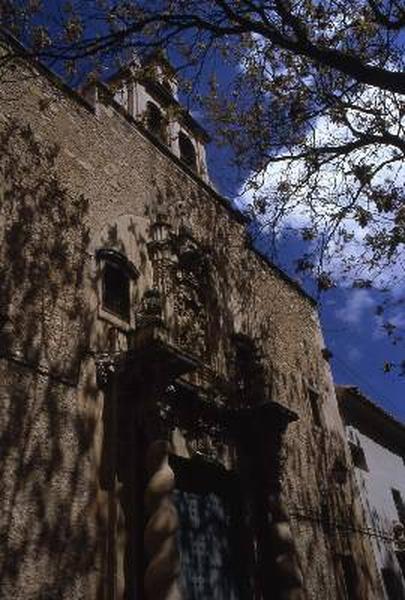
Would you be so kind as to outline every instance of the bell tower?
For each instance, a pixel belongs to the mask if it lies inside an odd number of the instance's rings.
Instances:
[[[207,169],[205,145],[210,141],[209,135],[187,110],[182,107],[179,101],[179,87],[176,72],[162,53],[156,53],[141,61],[138,57],[133,58],[128,64],[109,79],[108,85],[113,94],[114,100],[124,108],[126,112],[144,127],[153,138],[170,150],[187,168],[209,184],[209,177]]]

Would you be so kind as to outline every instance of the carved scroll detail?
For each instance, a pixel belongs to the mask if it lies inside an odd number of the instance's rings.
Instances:
[[[176,540],[176,532],[179,526],[179,521],[177,511],[171,497],[175,484],[175,475],[168,462],[168,456],[170,445],[166,440],[156,440],[149,447],[147,457],[147,464],[149,479],[145,492],[145,503],[148,519],[145,529],[144,536],[145,547],[149,562],[146,570],[144,583],[148,600],[181,600],[182,596],[178,580],[180,569],[180,563]]]

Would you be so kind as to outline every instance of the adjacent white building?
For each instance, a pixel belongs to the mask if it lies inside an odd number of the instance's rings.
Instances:
[[[369,529],[365,534],[369,535],[373,544],[376,563],[380,573],[386,600],[405,600],[405,426],[364,396],[358,388],[349,386],[339,386],[337,390],[340,409],[346,428],[358,488]]]

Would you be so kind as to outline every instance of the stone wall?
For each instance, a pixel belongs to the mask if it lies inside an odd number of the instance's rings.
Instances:
[[[46,75],[18,59],[12,76],[2,83],[0,107],[1,175],[0,237],[1,241],[2,389],[2,481],[7,481],[2,520],[1,569],[7,598],[101,598],[108,588],[111,565],[106,533],[115,490],[100,482],[100,473],[106,465],[102,395],[96,384],[95,359],[100,352],[126,350],[128,329],[99,308],[100,269],[94,252],[102,245],[122,251],[141,272],[131,297],[135,314],[146,289],[159,286],[165,299],[164,312],[170,339],[201,359],[209,373],[227,380],[232,368],[230,357],[233,336],[242,334],[255,342],[264,374],[265,394],[297,412],[299,419],[290,426],[284,443],[285,471],[283,494],[291,520],[307,598],[344,598],[336,555],[349,553],[357,557],[363,598],[373,599],[375,584],[368,552],[352,528],[361,521],[350,480],[340,485],[333,478],[337,458],[345,463],[347,453],[329,366],[322,355],[323,340],[314,303],[274,267],[250,249],[242,221],[220,197],[130,119],[100,90],[93,107]],[[175,244],[192,243],[204,261],[195,274],[198,284],[191,294],[183,286],[178,250],[173,266],[157,262],[151,253],[152,225],[160,219],[166,221]],[[316,394],[322,424],[316,426],[308,394],[311,387]],[[326,518],[320,507],[326,498],[340,518]],[[339,503],[350,507],[350,526],[337,528],[336,521],[347,523]]]

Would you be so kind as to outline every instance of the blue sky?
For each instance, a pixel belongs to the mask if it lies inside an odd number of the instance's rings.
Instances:
[[[381,321],[374,312],[380,301],[378,292],[354,289],[338,289],[326,293],[321,305],[321,317],[326,344],[333,353],[332,366],[335,379],[338,384],[355,384],[372,400],[400,419],[405,421],[405,397],[404,392],[405,380],[394,373],[383,373],[383,365],[385,360],[398,361],[403,360],[404,352],[403,346],[394,346],[381,326]]]

